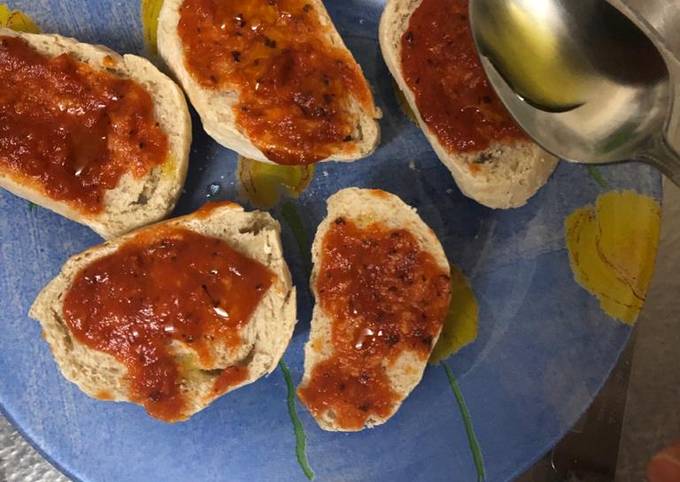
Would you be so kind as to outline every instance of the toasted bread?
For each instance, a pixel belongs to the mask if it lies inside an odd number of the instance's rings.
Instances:
[[[314,267],[311,278],[311,288],[317,301],[313,311],[310,337],[305,347],[304,375],[299,388],[301,399],[308,407],[321,428],[330,431],[356,431],[385,423],[397,411],[401,404],[421,380],[430,354],[440,334],[448,307],[450,266],[440,243],[433,231],[423,222],[414,209],[407,205],[396,196],[379,190],[350,188],[340,191],[328,199],[328,215],[319,227],[312,248]],[[382,416],[370,411],[362,426],[349,426],[339,422],[332,405],[324,402],[322,409],[310,407],[306,400],[305,391],[310,389],[316,367],[331,359],[338,351],[333,338],[333,323],[347,323],[347,320],[337,320],[321,306],[318,280],[323,266],[324,239],[331,228],[339,219],[344,224],[347,220],[362,228],[377,224],[389,230],[406,230],[415,238],[418,248],[429,255],[443,278],[446,294],[440,319],[434,320],[434,331],[431,338],[426,340],[425,353],[408,347],[399,352],[396,359],[386,356],[379,363],[386,376],[391,390],[396,396],[396,400]],[[386,323],[390,324],[396,321],[389,316]],[[343,393],[334,393],[330,396],[344,397]],[[385,259],[375,259],[376,264],[380,265]],[[352,356],[361,357],[361,352],[354,352]],[[383,339],[375,343],[384,343]],[[398,296],[408,296],[402,293]]]
[[[187,67],[183,45],[178,29],[181,16],[180,10],[185,0],[165,0],[159,17],[158,32],[158,48],[159,52],[185,90],[192,104],[199,114],[206,132],[220,144],[235,151],[243,157],[263,162],[272,162],[253,142],[237,124],[234,108],[239,102],[239,90],[223,88],[217,89],[207,89],[197,81]],[[341,150],[320,161],[353,161],[370,155],[376,148],[380,139],[380,128],[377,120],[381,115],[380,110],[372,104],[369,109],[361,102],[355,93],[351,93],[349,110],[356,126],[350,139],[343,144],[354,149],[347,151]],[[355,62],[333,24],[321,0],[309,0],[308,5],[313,7],[307,15],[316,15],[324,30],[325,38],[319,39],[347,52],[351,61]]]
[[[120,55],[103,46],[86,44],[54,34],[40,34],[20,33],[6,29],[0,29],[0,35],[21,37],[40,53],[50,56],[57,56],[65,53],[99,71],[105,71],[119,77],[132,79],[142,85],[152,97],[155,117],[169,140],[169,154],[165,163],[152,169],[145,177],[137,178],[130,173],[123,174],[116,187],[105,192],[102,211],[93,214],[85,213],[70,203],[53,199],[36,186],[19,180],[9,172],[0,168],[0,186],[17,195],[91,228],[105,238],[112,238],[136,228],[161,220],[172,211],[180,194],[186,177],[191,139],[191,121],[184,95],[177,85],[148,61],[135,55]]]
[[[557,165],[557,159],[544,151],[532,142],[524,140],[505,142],[494,142],[486,150],[459,153],[449,151],[440,141],[436,134],[423,119],[418,109],[415,95],[406,82],[402,71],[402,37],[408,29],[411,16],[423,0],[388,0],[380,21],[379,36],[381,49],[386,63],[414,114],[420,127],[437,155],[450,171],[462,193],[482,204],[492,208],[512,208],[522,206],[545,184]]]
[[[70,330],[64,316],[64,301],[70,288],[81,271],[99,259],[114,253],[129,240],[141,233],[150,232],[158,228],[177,227],[222,240],[239,253],[267,267],[275,276],[273,283],[260,300],[247,323],[239,329],[240,345],[230,348],[212,341],[210,362],[202,361],[191,344],[173,341],[171,355],[183,367],[179,384],[187,406],[175,420],[183,420],[203,409],[223,393],[214,391],[216,380],[227,370],[235,366],[247,368],[247,377],[230,388],[231,390],[252,382],[274,370],[288,345],[296,320],[295,290],[282,251],[279,225],[269,214],[262,212],[245,212],[240,206],[233,204],[215,206],[207,213],[189,215],[144,228],[76,255],[66,262],[61,271],[39,294],[30,310],[30,316],[41,323],[44,335],[64,376],[93,398],[117,401],[130,401],[130,382],[125,365],[111,354],[94,349],[78,340]]]

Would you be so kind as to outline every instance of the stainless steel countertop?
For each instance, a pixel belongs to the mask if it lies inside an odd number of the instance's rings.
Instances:
[[[68,482],[68,479],[56,470],[21,437],[0,414],[0,482]]]

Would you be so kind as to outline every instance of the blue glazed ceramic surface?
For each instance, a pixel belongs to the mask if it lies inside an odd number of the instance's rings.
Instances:
[[[563,223],[570,211],[592,202],[602,190],[584,167],[563,163],[546,186],[523,208],[510,211],[491,211],[462,196],[418,129],[401,113],[376,40],[382,0],[326,0],[326,4],[341,33],[367,75],[384,114],[382,144],[373,157],[351,164],[321,164],[310,188],[294,203],[310,240],[325,212],[325,198],[342,188],[352,186],[381,188],[396,193],[415,208],[440,237],[450,259],[469,277],[480,304],[479,339],[447,362],[461,387],[484,458],[487,480],[502,481],[516,476],[550,448],[586,408],[606,378],[629,335],[629,328],[605,316],[594,298],[574,282],[565,245]],[[68,257],[101,241],[91,231],[0,190],[0,298],[4,306],[0,318],[0,405],[11,420],[45,455],[74,479],[86,481],[286,481],[306,478],[295,458],[295,439],[286,404],[286,384],[280,369],[258,382],[227,395],[184,424],[167,425],[149,418],[139,406],[93,401],[61,377],[37,325],[26,314],[34,297]],[[356,435],[322,432],[301,405],[297,408],[307,436],[307,455],[319,481],[420,481],[477,480],[477,473],[459,409],[442,367],[429,367],[422,382],[388,424]],[[9,5],[32,15],[42,29],[109,46],[121,52],[144,52],[137,3],[108,0],[18,0]],[[191,212],[206,201],[212,187],[213,199],[237,199],[236,156],[207,137],[194,115],[194,140],[188,181],[176,214]],[[308,335],[311,306],[305,258],[279,208],[272,213],[282,221],[285,249],[298,288],[299,322],[285,357],[296,385],[301,378],[303,345]],[[611,188],[628,188],[659,198],[660,176],[646,167],[633,164],[600,169]]]

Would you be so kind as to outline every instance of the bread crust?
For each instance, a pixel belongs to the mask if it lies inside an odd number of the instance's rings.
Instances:
[[[557,158],[549,154],[532,142],[526,141],[516,141],[505,143],[496,142],[482,152],[450,153],[440,142],[436,135],[423,120],[417,107],[415,95],[405,81],[401,65],[401,38],[408,28],[410,17],[423,0],[388,0],[380,20],[379,33],[380,46],[387,66],[415,115],[419,126],[425,135],[440,160],[449,170],[462,193],[482,204],[492,208],[515,208],[523,205],[545,184],[557,165]],[[486,159],[484,163],[476,163],[479,158]]]
[[[162,73],[146,59],[133,55],[120,55],[104,46],[87,44],[55,34],[30,34],[0,28],[0,35],[24,38],[33,48],[44,54],[54,56],[67,53],[97,70],[105,71],[124,78],[129,78],[143,85],[153,99],[155,116],[169,139],[169,156],[163,165],[155,167],[148,175],[141,179],[137,179],[129,173],[123,175],[115,188],[105,192],[103,211],[94,215],[85,214],[67,202],[52,199],[37,187],[25,183],[0,168],[0,186],[16,195],[89,227],[107,240],[139,227],[161,220],[172,211],[180,195],[187,173],[191,140],[191,121],[187,105],[182,91],[171,79]]]

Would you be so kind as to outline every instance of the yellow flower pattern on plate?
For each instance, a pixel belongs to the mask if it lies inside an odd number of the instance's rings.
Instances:
[[[594,206],[589,205],[575,211],[565,221],[566,240],[572,272],[579,285],[598,298],[601,308],[610,316],[627,324],[634,324],[643,305],[653,272],[660,230],[660,206],[654,199],[629,191],[613,191],[599,196]]]
[[[307,189],[314,176],[315,165],[299,166],[285,166],[260,162],[239,156],[237,176],[240,182],[241,194],[247,198],[255,207],[262,209],[269,209],[274,207],[280,200],[282,196],[297,198]]]
[[[158,18],[164,0],[141,0],[140,7],[140,11],[144,42],[148,52],[155,54],[157,53],[157,40]]]
[[[450,357],[475,340],[478,332],[478,317],[479,309],[476,297],[467,279],[455,266],[451,266],[451,291],[452,295],[451,302],[440,337],[430,357],[429,363],[436,364]]]
[[[17,31],[31,33],[40,33],[40,30],[34,21],[29,16],[22,12],[17,10],[12,10],[5,4],[0,4],[0,27],[7,28]]]

